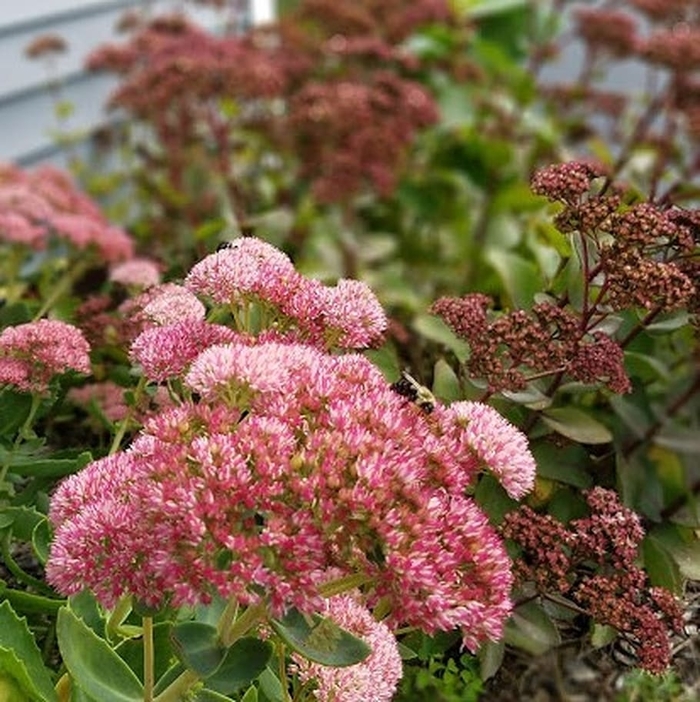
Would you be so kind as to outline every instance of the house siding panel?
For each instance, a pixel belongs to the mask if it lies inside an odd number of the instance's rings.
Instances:
[[[48,160],[59,163],[65,163],[66,154],[56,139],[59,124],[55,116],[55,102],[59,100],[71,106],[73,111],[60,125],[61,129],[76,135],[87,135],[107,119],[103,107],[116,81],[112,75],[87,73],[84,69],[84,62],[89,53],[102,43],[119,38],[115,31],[116,22],[127,9],[141,9],[154,13],[182,8],[184,3],[173,0],[114,0],[99,2],[92,0],[24,0],[19,3],[6,3],[0,13],[0,65],[7,68],[0,73],[0,161],[11,161],[26,165]],[[64,38],[68,45],[68,51],[59,55],[49,64],[43,59],[30,60],[24,56],[24,49],[34,37],[53,32]],[[187,13],[205,26],[216,27],[217,16],[213,11],[187,4]],[[61,89],[52,95],[46,88],[50,77]]]

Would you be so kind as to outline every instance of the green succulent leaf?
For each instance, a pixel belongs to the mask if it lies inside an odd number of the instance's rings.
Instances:
[[[75,684],[92,697],[101,702],[143,702],[143,686],[133,672],[105,640],[97,636],[69,607],[59,610],[57,626],[57,636],[64,662]]]
[[[316,614],[308,616],[293,608],[281,619],[270,622],[273,628],[286,644],[309,660],[324,665],[337,667],[350,666],[363,661],[371,652],[370,647],[363,641],[340,627],[330,619]]]
[[[0,699],[12,700],[12,695],[18,700],[28,700],[46,702],[55,702],[57,698],[49,672],[44,665],[41,654],[29,629],[25,618],[18,617],[9,602],[5,601],[0,606],[0,693],[4,684],[7,696]]]

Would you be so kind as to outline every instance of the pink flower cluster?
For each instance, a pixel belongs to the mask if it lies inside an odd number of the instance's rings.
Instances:
[[[47,165],[28,173],[12,165],[0,165],[0,240],[24,245],[33,249],[44,249],[53,236],[68,242],[78,249],[95,248],[106,262],[114,262],[130,258],[133,254],[133,241],[126,232],[109,224],[95,204],[75,187],[66,174]]]
[[[520,497],[533,486],[534,462],[522,434],[491,409],[475,403],[439,404],[429,414],[395,390],[363,355],[329,353],[323,345],[299,341],[309,330],[297,316],[285,335],[283,322],[255,336],[196,319],[146,329],[135,341],[130,352],[150,380],[177,379],[185,401],[149,420],[128,450],[97,461],[61,484],[53,497],[50,516],[56,535],[47,569],[48,580],[64,595],[89,589],[108,606],[127,593],[151,605],[207,602],[215,592],[249,605],[264,600],[274,615],[293,605],[305,611],[322,611],[320,588],[331,572],[339,576],[361,573],[370,581],[363,594],[369,607],[381,602],[389,606],[388,626],[412,625],[429,632],[460,627],[465,645],[473,650],[485,639],[498,639],[510,610],[511,566],[499,536],[468,493],[482,469],[491,470],[512,496]],[[213,254],[195,267],[186,280],[189,288],[237,307],[243,299],[284,306],[290,281],[303,281],[286,257],[259,241],[243,239],[238,247]],[[339,302],[331,311],[319,303],[315,342],[337,326],[350,339],[358,328],[366,335],[369,318],[353,309],[348,298],[345,315]],[[363,288],[349,282],[334,288],[340,297],[359,292],[357,310],[374,309]]]
[[[287,256],[269,244],[253,237],[237,239],[231,246],[208,256],[193,267],[185,281],[185,286],[217,304],[246,308],[251,303],[261,303],[268,317],[268,326],[288,331],[293,328],[304,342],[330,347],[351,348],[364,348],[379,342],[387,326],[386,315],[375,295],[365,283],[352,280],[340,280],[336,286],[325,286],[298,273]]]
[[[69,324],[60,321],[43,319],[36,322],[28,323],[6,328],[0,334],[0,384],[8,384],[27,392],[45,393],[52,378],[71,370],[87,374],[91,372],[88,343],[79,329]]]

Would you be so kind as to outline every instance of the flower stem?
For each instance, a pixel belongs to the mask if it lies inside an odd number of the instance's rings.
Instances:
[[[52,308],[61,297],[64,294],[71,288],[73,284],[84,272],[88,267],[88,261],[80,260],[73,268],[69,269],[61,279],[53,287],[51,293],[33,319],[34,322],[44,317]]]
[[[227,630],[224,630],[220,620],[219,628],[221,640],[224,646],[228,647],[245,634],[256,624],[263,619],[266,614],[266,606],[263,604],[257,604],[249,607],[239,616]],[[229,616],[226,609],[221,619]]]
[[[153,630],[153,621],[152,617],[143,617],[143,638],[144,686],[144,702],[153,702],[154,674],[154,653]]]

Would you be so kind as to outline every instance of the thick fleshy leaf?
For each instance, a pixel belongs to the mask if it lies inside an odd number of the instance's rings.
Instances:
[[[6,676],[8,689],[12,686],[18,688],[31,699],[43,702],[55,702],[57,698],[49,672],[44,666],[41,654],[27,625],[26,619],[18,617],[9,603],[5,601],[0,606],[0,669]]]
[[[468,356],[468,346],[465,341],[457,337],[451,329],[447,326],[443,320],[435,316],[425,314],[417,316],[413,323],[414,330],[426,338],[441,344],[454,353],[458,360],[463,363]]]
[[[544,410],[542,414],[542,420],[551,428],[560,434],[583,444],[602,444],[612,442],[612,434],[607,427],[580,409],[573,407],[561,407]]]
[[[214,673],[224,660],[225,649],[220,642],[216,627],[202,622],[188,621],[179,623],[173,627],[171,635],[176,656],[188,669],[192,670],[204,678]]]
[[[156,680],[162,677],[167,671],[172,660],[171,633],[171,622],[158,622],[153,626],[154,675]],[[115,649],[118,654],[139,677],[143,679],[143,663],[144,659],[143,636],[123,640]]]
[[[313,662],[328,666],[339,667],[354,665],[364,660],[371,652],[370,647],[363,641],[340,627],[330,619],[315,615],[305,615],[293,608],[281,620],[272,620],[271,624],[276,633],[294,650]]]
[[[206,679],[206,687],[222,694],[230,694],[249,684],[259,676],[265,669],[273,653],[273,647],[270,642],[251,637],[245,637],[237,641],[230,647],[226,651],[223,661],[213,674]]]
[[[700,580],[700,544],[697,540],[694,530],[677,525],[664,524],[656,526],[648,535],[645,541],[651,541],[664,550],[676,565],[684,578],[695,580]]]
[[[143,702],[143,686],[133,672],[104,639],[98,637],[69,607],[59,611],[57,626],[57,636],[63,660],[75,683],[89,695],[102,702]]]
[[[528,4],[528,0],[452,0],[452,3],[458,11],[465,13],[469,17],[475,19],[482,19],[521,8]]]
[[[69,604],[71,611],[100,638],[105,638],[106,622],[103,616],[98,603],[93,594],[86,590],[69,598]]]
[[[2,413],[0,413],[0,436],[11,438],[22,426],[30,412],[32,401],[31,394],[15,392],[7,388],[5,388],[0,391],[0,405],[2,408]]]
[[[258,694],[256,686],[251,686],[246,692],[241,699],[241,702],[258,702]]]
[[[479,650],[478,655],[480,666],[479,670],[481,679],[485,681],[491,678],[497,673],[501,666],[504,658],[505,650],[505,644],[502,640],[497,642],[487,641]]]
[[[536,266],[531,262],[514,253],[493,248],[489,250],[485,256],[486,261],[495,269],[514,307],[527,309],[532,306],[535,296],[543,287],[542,278]]]
[[[205,688],[198,690],[194,697],[190,698],[193,702],[230,702],[231,698],[218,692]]]
[[[541,655],[561,643],[560,635],[552,620],[540,605],[534,602],[530,602],[516,608],[507,624],[504,639],[506,643],[517,647],[535,656]]]
[[[10,464],[12,472],[25,476],[48,478],[54,478],[63,477],[77,472],[86,466],[92,459],[91,453],[86,451],[75,457],[69,458],[46,458],[18,457],[12,460]]]
[[[591,487],[593,480],[587,469],[589,458],[587,453],[581,446],[576,444],[565,447],[559,447],[545,440],[531,443],[530,447],[537,464],[537,474],[541,477],[582,488]]]
[[[259,681],[260,689],[266,699],[270,702],[284,702],[286,695],[278,676],[268,667],[259,677]]]
[[[432,390],[436,397],[443,402],[448,403],[462,399],[462,393],[459,380],[457,375],[448,363],[443,358],[436,362],[434,369],[433,387]]]
[[[642,550],[644,561],[644,566],[651,582],[656,586],[664,587],[675,592],[679,592],[682,585],[682,578],[678,567],[665,545],[658,539],[651,536],[646,536],[642,543]]]
[[[31,543],[35,553],[41,564],[45,564],[48,559],[51,540],[51,531],[48,520],[46,518],[36,525],[32,533]]]

